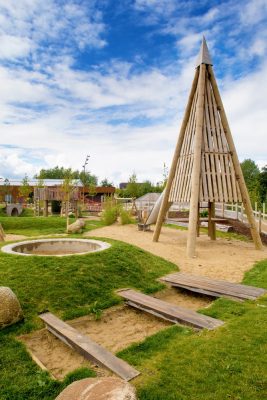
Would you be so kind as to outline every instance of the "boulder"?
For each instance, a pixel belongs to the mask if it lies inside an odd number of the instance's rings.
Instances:
[[[86,378],[75,382],[71,384],[61,392],[55,400],[137,400],[136,392],[133,386],[127,382],[118,378],[114,377],[106,377],[102,378]]]
[[[76,221],[68,226],[67,232],[70,233],[76,233],[81,232],[82,228],[86,225],[85,224],[84,220],[78,219]]]
[[[0,287],[0,329],[13,324],[23,319],[23,313],[19,302],[16,296],[10,288],[6,287]]]

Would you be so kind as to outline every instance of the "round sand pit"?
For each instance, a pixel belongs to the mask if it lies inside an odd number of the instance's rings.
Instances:
[[[4,246],[2,249],[3,252],[11,254],[27,256],[37,255],[38,256],[65,256],[77,254],[80,255],[105,250],[111,246],[108,243],[91,239],[77,239],[61,238],[59,239],[41,239],[35,240],[25,241]]]

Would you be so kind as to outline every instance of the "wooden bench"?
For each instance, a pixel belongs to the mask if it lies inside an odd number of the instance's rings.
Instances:
[[[47,312],[39,316],[45,323],[49,331],[70,347],[74,349],[90,361],[101,367],[106,367],[125,380],[128,381],[139,375],[140,373],[124,361],[118,358],[101,346],[93,341],[87,336],[82,334],[78,331],[49,312]]]
[[[202,329],[205,328],[210,330],[221,326],[224,322],[220,320],[216,319],[203,315],[191,310],[178,306],[172,304],[141,293],[130,289],[123,289],[116,292],[125,299],[128,305],[154,315],[160,318],[170,321],[174,323],[179,323],[191,326],[198,329]]]
[[[216,297],[225,297],[230,298],[236,300],[245,300],[247,299],[254,300],[265,293],[266,293],[266,290],[261,288],[228,282],[229,281],[211,279],[207,277],[201,276],[196,276],[188,274],[178,273],[180,272],[168,275],[160,279],[161,280],[168,283],[173,286],[208,295]]]

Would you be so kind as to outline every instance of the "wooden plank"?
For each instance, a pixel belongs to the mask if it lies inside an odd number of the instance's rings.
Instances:
[[[141,293],[130,289],[126,289],[116,292],[126,300],[127,304],[133,307],[137,308],[161,318],[168,320],[174,323],[180,323],[195,327],[195,328],[200,329],[206,328],[210,330],[221,326],[224,322],[220,320],[216,319],[203,315],[191,310],[178,306],[172,304]]]
[[[238,291],[243,291],[246,293],[250,293],[254,295],[258,295],[260,293],[261,296],[267,290],[260,288],[241,284],[233,283],[228,281],[212,279],[208,277],[202,276],[198,276],[182,273],[173,273],[175,274],[171,274],[167,275],[168,278],[173,279],[177,279],[177,275],[180,281],[181,280],[182,280],[191,284],[192,282],[198,284],[202,281],[202,283],[206,281],[206,285],[212,286],[213,288],[219,286],[224,285],[225,287],[238,288]]]
[[[230,297],[236,299],[243,299],[241,300],[249,299],[253,300],[266,293],[265,289],[240,284],[232,283],[227,281],[210,279],[211,278],[200,276],[195,276],[187,274],[179,273],[175,273],[166,276],[160,279],[169,283],[173,286],[185,288],[189,290],[200,292],[213,296],[218,297]]]
[[[106,367],[125,380],[128,381],[139,375],[140,373],[124,361],[118,358],[110,352],[98,344],[93,341],[87,336],[82,334],[78,331],[49,312],[39,315],[39,316],[45,323],[48,330],[69,346],[77,351],[92,362],[101,367]]]

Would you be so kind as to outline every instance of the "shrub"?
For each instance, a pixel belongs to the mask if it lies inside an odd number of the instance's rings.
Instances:
[[[104,210],[102,214],[102,221],[103,221],[105,225],[110,225],[116,222],[117,221],[118,211],[116,206],[112,206],[114,207],[109,207]]]
[[[133,220],[130,213],[126,210],[125,210],[122,208],[121,207],[120,214],[120,220],[122,225],[129,224],[130,224],[134,221]]]

